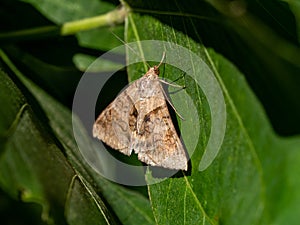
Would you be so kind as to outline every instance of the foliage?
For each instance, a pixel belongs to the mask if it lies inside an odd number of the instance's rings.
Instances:
[[[300,59],[299,44],[299,3],[289,1],[190,1],[126,1],[125,5],[130,9],[123,24],[103,27],[78,32],[74,35],[65,36],[59,31],[67,22],[97,16],[114,10],[119,3],[96,0],[43,0],[2,0],[0,17],[2,21],[0,37],[0,104],[0,189],[0,213],[2,222],[20,224],[9,211],[23,212],[24,222],[51,224],[242,224],[299,224],[300,206],[300,139],[298,135],[300,131],[299,78]],[[163,70],[164,77],[186,87],[184,91],[189,95],[197,109],[198,119],[185,117],[189,124],[199,123],[201,128],[200,136],[187,173],[181,172],[158,183],[141,187],[127,187],[111,182],[100,176],[89,166],[81,155],[73,135],[72,125],[76,125],[82,134],[81,139],[89,150],[94,148],[90,135],[91,127],[84,127],[78,117],[72,122],[72,100],[79,80],[89,64],[101,54],[121,44],[115,35],[128,42],[143,40],[161,40],[175,43],[185,47],[198,55],[211,69],[221,88],[225,100],[227,117],[225,137],[218,155],[211,165],[204,171],[199,171],[198,167],[210,134],[211,120],[209,105],[205,95],[195,81],[197,77],[178,78],[181,74],[178,70],[166,65]],[[112,81],[113,87],[101,94],[103,106],[112,100],[117,88],[125,85],[126,71],[119,71]],[[145,70],[142,64],[134,64],[127,68],[129,80],[137,79]],[[190,109],[188,103],[177,98],[175,92],[170,98],[179,112],[188,113]],[[106,60],[103,67],[96,67],[98,73],[115,70],[116,63]],[[161,179],[147,172],[145,178],[148,183]],[[191,135],[183,136],[186,147],[192,143]],[[15,200],[23,201],[27,210],[20,210]],[[139,56],[126,52],[127,61]],[[183,62],[194,63],[190,58],[177,57]],[[29,220],[33,214],[38,219]],[[178,121],[180,127],[185,122]],[[39,28],[32,32],[31,28]]]

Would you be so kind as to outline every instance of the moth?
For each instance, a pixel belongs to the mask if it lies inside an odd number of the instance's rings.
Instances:
[[[159,78],[159,68],[163,61],[164,57],[159,64],[150,68],[142,77],[132,83],[112,101],[97,118],[93,126],[93,136],[99,139],[112,148],[117,150],[128,156],[134,151],[138,156],[139,160],[149,165],[162,167],[177,170],[187,170],[188,166],[188,157],[181,141],[176,132],[167,106],[165,94]]]

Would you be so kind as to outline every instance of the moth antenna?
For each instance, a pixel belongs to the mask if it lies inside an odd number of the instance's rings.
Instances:
[[[167,52],[163,51],[162,59],[161,60],[157,67],[158,69],[160,67],[164,60],[166,55],[166,53]]]
[[[139,56],[141,55],[139,54],[131,47],[123,40],[112,31],[110,31],[116,38],[126,46],[137,56],[141,59],[142,59],[142,60],[148,67],[149,68],[151,67],[147,62],[143,56]]]

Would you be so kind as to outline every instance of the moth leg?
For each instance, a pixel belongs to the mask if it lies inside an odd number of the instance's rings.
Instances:
[[[162,87],[162,91],[163,93],[165,98],[169,104],[178,116],[183,120],[185,120],[183,117],[183,115],[182,117],[173,105],[166,94],[163,88]]]

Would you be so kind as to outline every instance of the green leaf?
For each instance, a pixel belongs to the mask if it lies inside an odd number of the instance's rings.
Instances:
[[[1,189],[0,192],[1,199],[0,210],[1,222],[4,224],[38,224],[42,225],[46,224],[41,219],[41,213],[42,209],[41,205],[34,203],[24,203],[17,201],[11,197]]]
[[[119,70],[117,69],[121,66],[108,60],[102,59],[97,65],[93,65],[92,68],[89,68],[89,66],[98,58],[89,55],[81,54],[76,54],[74,57],[74,62],[81,71],[83,71],[96,72],[103,71],[101,72],[108,71],[114,71]]]
[[[34,6],[45,16],[52,21],[57,24],[62,24],[66,22],[72,21],[95,16],[103,14],[110,11],[116,7],[112,4],[104,1],[92,0],[87,1],[89,2],[83,0],[77,1],[66,0],[62,1],[57,0],[53,1],[49,0],[42,1],[36,0],[26,0],[26,2],[30,3]],[[79,33],[76,35],[81,46],[90,48],[94,48],[102,50],[108,50],[120,44],[119,40],[118,40],[112,35],[111,31],[115,32],[119,37],[123,32],[123,27],[110,28],[112,29],[104,28]]]
[[[86,163],[79,150],[76,142],[73,136],[72,117],[71,112],[60,104],[20,73],[2,52],[2,57],[21,80],[24,85],[28,88],[39,104],[43,113],[38,117],[44,122],[44,115],[50,121],[46,122],[51,130],[50,135],[52,139],[58,141],[60,149],[58,149],[60,156],[56,161],[49,161],[55,163],[60,162],[68,166],[72,165],[73,172],[68,179],[64,174],[61,178],[62,171],[58,165],[44,163],[50,159],[46,159],[40,160],[39,157],[45,157],[45,151],[51,151],[48,147],[49,143],[40,143],[35,145],[34,138],[32,141],[34,146],[43,146],[44,151],[34,153],[32,159],[36,160],[40,163],[33,163],[36,167],[30,174],[34,174],[35,170],[43,172],[43,168],[50,168],[57,177],[54,182],[59,182],[58,178],[63,180],[66,179],[68,185],[62,195],[66,202],[57,209],[61,213],[65,210],[65,216],[68,222],[78,224],[79,222],[93,224],[96,222],[100,224],[114,224],[116,220],[106,208],[96,190],[100,189],[102,194],[113,209],[118,218],[125,224],[153,224],[153,215],[148,201],[144,196],[121,187],[108,181],[101,177]],[[85,130],[78,119],[75,119],[76,128],[81,132],[81,141],[85,143],[87,148],[93,149],[92,143]],[[41,181],[28,180],[28,176],[19,175],[27,182],[31,185],[36,182],[39,187]],[[41,197],[29,198],[28,201],[34,201],[39,200],[38,203],[47,204],[46,200]],[[21,145],[18,149],[23,151],[26,158],[26,151],[32,151],[32,145],[27,145],[28,150]],[[18,160],[18,154],[12,156],[12,161]],[[6,164],[3,164],[3,172],[9,168]],[[10,123],[18,127],[19,121]],[[36,190],[30,191],[35,195],[39,195]],[[3,177],[3,180],[7,182],[8,177]],[[44,188],[52,186],[46,183]],[[52,210],[52,204],[46,206]],[[8,96],[10,90],[4,91]],[[48,200],[53,200],[51,195]],[[2,143],[6,144],[7,139]],[[52,172],[47,176],[51,177]],[[97,186],[91,186],[92,183]],[[126,210],[123,209],[126,204]],[[26,103],[24,107],[29,105]],[[49,190],[56,192],[50,188]],[[19,178],[14,178],[18,181]],[[12,187],[11,191],[15,190]],[[84,206],[84,211],[81,210]],[[35,137],[35,135],[30,136]]]
[[[73,127],[81,133],[80,142],[85,144],[87,152],[96,149],[88,134],[92,129],[86,130],[75,115],[72,123],[70,107],[81,73],[75,69],[85,70],[93,58],[121,43],[111,33],[111,28],[103,28],[79,33],[72,37],[34,37],[29,41],[20,37],[0,45],[5,51],[1,52],[0,93],[0,187],[13,198],[40,204],[43,208],[42,217],[47,223],[66,224],[200,224],[297,224],[300,211],[299,175],[300,139],[291,135],[299,134],[299,60],[297,56],[299,49],[299,19],[297,4],[290,1],[206,1],[128,1],[131,11],[124,26],[113,27],[113,32],[122,39],[124,28],[126,42],[141,40],[161,40],[178,44],[191,51],[191,55],[170,55],[170,44],[163,48],[153,49],[157,57],[145,63],[137,63],[128,67],[130,80],[138,79],[151,65],[158,64],[163,51],[167,49],[165,62],[178,58],[178,62],[192,69],[187,72],[164,63],[160,68],[162,77],[187,88],[183,90],[173,87],[168,89],[171,101],[184,120],[177,119],[180,133],[191,158],[188,172],[180,172],[171,178],[161,179],[154,172],[146,174],[150,202],[143,188],[129,188],[105,180],[88,165],[79,150],[73,135]],[[66,22],[107,13],[116,7],[106,1],[54,1],[1,1],[1,17],[5,31],[57,24],[62,25]],[[220,150],[216,149],[206,150],[211,138],[219,139],[214,132],[216,114],[226,105],[226,133]],[[215,78],[226,103],[213,102],[207,92],[205,76]],[[134,53],[127,48],[127,60],[140,61],[148,57],[149,49],[137,48]],[[119,73],[107,89],[116,89],[124,79],[124,74]],[[115,174],[114,168],[102,159],[100,166]],[[113,98],[106,93],[100,92],[102,104]],[[115,66],[108,63],[105,67],[97,68],[97,72],[110,70]],[[199,171],[199,164],[204,161],[210,166],[203,171]],[[201,63],[193,59],[193,54],[201,58]],[[202,72],[192,73],[200,67]]]
[[[5,41],[1,44],[11,59],[20,67],[27,70],[26,74],[45,90],[65,104],[70,104],[75,89],[81,75],[81,71],[89,67],[91,58],[97,57],[101,54],[101,50],[106,51],[120,44],[120,41],[116,39],[112,32],[118,36],[122,35],[124,31],[123,26],[115,26],[111,28],[104,27],[79,33],[75,36],[61,37],[47,37],[47,34],[35,37],[33,35],[29,41],[21,36],[16,35],[17,44],[10,40]],[[8,13],[1,14],[2,21],[10,21],[5,30],[1,31],[3,35],[7,32],[18,29],[30,29],[39,28],[43,30],[44,26],[48,26],[54,22],[60,25],[70,20],[96,16],[102,13],[106,13],[113,9],[114,5],[97,1],[89,4],[84,1],[55,1],[29,1],[32,5],[17,0],[15,1],[7,1],[0,7]],[[108,68],[97,68],[97,72],[102,72],[115,67],[116,62],[108,61]],[[78,15],[71,11],[73,6],[78,11]],[[52,23],[44,18],[43,15],[52,20]],[[14,20],[11,15],[18,15]],[[63,7],[67,5],[73,5],[71,7]],[[78,60],[78,55],[83,56]],[[51,7],[47,8],[50,3]],[[85,10],[88,6],[89,10]],[[6,41],[12,44],[7,44]]]
[[[298,40],[299,42],[300,34],[300,21],[299,23],[300,19],[300,2],[296,1],[290,1],[284,0],[284,3],[285,1],[289,5],[295,16],[297,27],[297,32]]]
[[[1,170],[0,183],[3,189],[10,193],[15,198],[20,197],[23,201],[30,202],[37,202],[43,206],[43,219],[49,223],[53,220],[57,223],[64,224],[64,207],[67,212],[69,208],[64,202],[73,201],[73,198],[85,198],[82,196],[90,195],[91,191],[82,180],[77,184],[85,188],[78,190],[71,186],[73,177],[77,174],[67,161],[61,151],[61,146],[57,145],[55,138],[49,132],[47,128],[37,119],[37,115],[33,112],[31,107],[22,94],[2,70],[1,72],[1,100],[1,104],[9,99],[11,108],[6,108],[2,111],[1,124],[1,143],[2,149],[0,161]],[[107,217],[105,206],[100,198],[93,200],[94,205],[87,204],[87,202],[83,202],[82,206],[95,210],[100,224],[105,221],[109,224],[113,223]],[[85,222],[90,220],[88,213],[81,213],[81,219],[85,218]],[[72,191],[72,195],[67,195],[68,191]],[[67,213],[66,220],[70,219]]]
[[[76,1],[67,0],[61,1],[57,0],[51,1],[47,0],[42,2],[37,0],[26,0],[24,1],[33,5],[42,13],[51,20],[57,24],[61,24],[68,21],[76,20],[105,13],[106,12],[113,9],[114,5],[110,3],[104,2],[106,1],[89,0],[88,5],[87,2],[82,0]]]
[[[241,224],[276,224],[297,224],[297,216],[300,211],[300,193],[298,189],[299,183],[300,138],[280,138],[274,132],[258,100],[254,95],[241,72],[227,60],[215,51],[219,49],[215,44],[215,50],[206,47],[201,40],[209,32],[213,34],[215,30],[207,30],[213,14],[207,13],[207,20],[197,19],[196,9],[203,14],[204,8],[210,7],[202,3],[190,3],[192,4],[179,3],[175,6],[167,5],[158,5],[156,1],[152,1],[151,6],[133,2],[129,2],[132,12],[128,18],[126,42],[130,42],[150,39],[161,40],[178,44],[197,54],[211,69],[221,88],[225,99],[227,120],[225,137],[218,155],[211,165],[205,171],[199,171],[198,167],[204,152],[210,133],[212,118],[206,116],[212,113],[204,93],[200,91],[201,87],[187,77],[185,81],[186,92],[193,101],[198,110],[199,120],[193,119],[190,124],[199,123],[201,129],[197,147],[191,158],[190,173],[181,173],[174,177],[164,180],[156,184],[151,183],[161,181],[151,175],[147,174],[148,188],[154,215],[158,224]],[[180,72],[174,73],[174,69],[166,65],[162,70],[165,77],[172,81],[181,76]],[[128,71],[132,79],[136,79],[143,67],[131,66]],[[248,52],[247,62],[254,65],[258,60],[255,56],[255,52]],[[220,45],[224,45],[228,40],[222,39],[224,30],[218,30],[217,37]],[[186,112],[191,110],[188,103],[182,104],[176,109],[180,112]],[[144,55],[149,52],[141,47],[134,55],[129,50],[131,58],[137,58],[136,53]],[[187,138],[183,135],[183,140],[186,146],[190,146],[195,140]],[[155,51],[161,52],[168,48],[168,43],[160,49],[155,49]],[[177,101],[175,93],[170,96],[175,106]],[[196,73],[190,77],[196,81],[201,76]],[[170,17],[179,9],[182,16]],[[178,60],[185,63],[187,59],[178,55]],[[187,13],[196,19],[184,18]],[[188,65],[193,65],[199,62],[187,61]],[[134,12],[148,13],[148,15],[142,15]],[[291,72],[288,76],[295,76]],[[182,124],[186,121],[177,121]],[[190,133],[195,131],[191,128]]]

